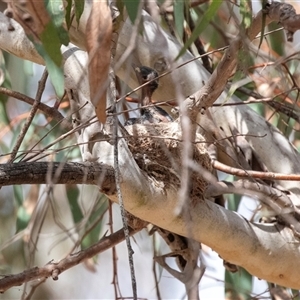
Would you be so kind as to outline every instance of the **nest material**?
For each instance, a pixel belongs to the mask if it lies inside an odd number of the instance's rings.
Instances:
[[[134,157],[138,165],[147,175],[153,179],[155,183],[166,190],[171,189],[178,190],[180,186],[182,163],[182,153],[183,147],[181,127],[177,122],[165,123],[144,125],[138,124],[125,127],[130,135],[128,138],[128,146]],[[211,172],[212,172],[211,160],[207,151],[204,138],[200,134],[196,134],[196,142],[193,146],[193,160],[195,164]],[[198,172],[191,171],[190,180],[190,195],[191,203],[195,203],[204,198],[203,195],[208,184]]]

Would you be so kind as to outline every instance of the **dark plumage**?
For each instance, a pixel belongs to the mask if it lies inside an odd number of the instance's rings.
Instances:
[[[154,69],[144,66],[140,67],[136,67],[135,70],[138,81],[140,85],[142,85],[150,81],[150,83],[144,86],[141,90],[141,105],[144,106],[151,104],[152,95],[158,86],[158,73]],[[156,123],[167,122],[172,122],[173,118],[164,110],[160,107],[154,105],[147,107],[142,107],[140,111],[141,111],[141,118],[131,118],[126,121],[125,125],[142,124]]]

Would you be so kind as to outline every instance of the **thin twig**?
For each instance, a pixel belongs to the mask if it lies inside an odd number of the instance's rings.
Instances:
[[[32,297],[36,289],[41,285],[48,279],[46,278],[42,278],[44,279],[40,280],[35,284],[31,285],[30,290],[28,293],[27,292],[25,296],[24,294],[24,300],[30,300]]]
[[[79,264],[87,259],[91,258],[100,253],[114,246],[123,241],[125,237],[123,229],[121,229],[111,235],[102,237],[99,242],[86,249],[70,255],[56,263],[51,261],[43,267],[34,267],[17,274],[7,275],[1,276],[0,283],[0,293],[3,293],[12,287],[21,285],[26,282],[29,282],[34,280],[38,280],[50,277],[54,280],[58,280],[58,275],[71,268]],[[129,228],[128,234],[131,236],[143,229],[144,225],[139,228],[134,228],[136,229]]]
[[[113,276],[112,283],[114,288],[115,298],[116,300],[119,296],[118,295],[118,291],[119,293],[121,298],[123,298],[121,292],[119,285],[118,276],[118,267],[117,262],[118,258],[117,256],[116,247],[112,247],[112,251],[113,267]],[[113,234],[113,225],[112,206],[112,202],[109,201],[109,205],[108,209],[109,215],[109,224],[108,222],[110,233]]]
[[[69,131],[63,135],[61,136],[52,143],[44,148],[39,150],[32,156],[26,159],[24,158],[31,152],[33,152],[33,149],[43,140],[57,127],[64,122],[74,114],[85,106],[86,106],[88,102],[87,102],[77,109],[79,110],[74,111],[68,116],[67,117],[62,119],[55,124],[46,134],[35,143],[32,147],[22,154],[20,154],[17,158],[23,157],[19,160],[22,161],[27,161],[37,156],[53,145],[60,141],[62,138],[66,138],[67,137],[76,131],[82,128],[78,126],[79,127],[73,128],[72,126],[68,127]],[[85,126],[87,127],[93,123],[87,123],[94,118],[96,118],[96,116],[94,116],[81,125],[81,126]]]
[[[63,123],[63,126],[69,129],[72,128],[71,123],[67,122],[63,116],[56,108],[48,106],[45,104],[40,102],[40,103],[36,104],[38,105],[38,109],[42,111],[47,117],[52,118],[55,120]],[[25,95],[16,91],[13,91],[3,87],[0,87],[0,93],[24,102],[30,105],[34,105],[36,101],[32,98]]]
[[[117,116],[115,116],[114,121],[114,165],[115,173],[116,191],[119,203],[122,221],[124,227],[124,231],[126,243],[127,244],[129,264],[130,268],[132,288],[133,294],[133,300],[137,300],[137,290],[135,274],[134,266],[133,257],[134,252],[131,246],[130,239],[129,230],[127,222],[126,213],[124,206],[123,198],[120,184],[121,180],[119,171],[118,152],[118,121],[119,123]]]
[[[31,109],[29,116],[26,121],[18,137],[15,147],[14,147],[10,158],[7,163],[12,163],[15,159],[18,151],[30,126],[35,115],[38,109],[39,104],[41,101],[42,95],[44,91],[46,82],[48,75],[48,73],[46,69],[45,70],[40,81],[39,82],[38,88],[36,96],[35,101]]]
[[[159,300],[163,299],[161,297],[159,286],[159,281],[156,272],[156,267],[157,263],[155,259],[153,259],[152,267],[152,271],[154,276],[155,286],[157,298]],[[157,257],[158,255],[157,251],[156,250],[156,237],[155,232],[152,237],[152,243],[153,247],[154,257]]]
[[[94,120],[94,121],[90,123],[95,117],[96,116],[92,117],[85,122],[73,129],[64,134],[63,134],[45,147],[36,153],[31,156],[26,158],[27,159],[22,159],[23,162],[26,162],[31,160],[48,149],[52,146],[56,144],[60,141],[68,137],[74,133],[78,131],[83,128],[87,127],[92,124],[96,122],[98,122],[98,120]]]
[[[263,172],[248,170],[244,170],[228,166],[218,161],[214,160],[212,162],[212,166],[216,169],[225,173],[241,177],[249,177],[263,179],[281,180],[296,181],[300,181],[300,174],[287,174],[268,172]]]
[[[137,290],[135,272],[134,268],[133,255],[134,253],[130,241],[129,229],[123,199],[120,183],[121,183],[118,155],[119,155],[118,150],[119,137],[118,139],[119,123],[118,117],[116,114],[114,117],[110,117],[107,121],[108,124],[110,124],[110,129],[113,135],[114,151],[114,165],[116,192],[119,204],[122,221],[125,237],[128,253],[128,257],[130,269],[132,287],[133,295],[133,299],[137,300]],[[115,112],[116,108],[116,98],[117,92],[115,84],[115,79],[114,72],[110,72],[110,85],[109,83],[111,98],[114,102],[112,110]]]

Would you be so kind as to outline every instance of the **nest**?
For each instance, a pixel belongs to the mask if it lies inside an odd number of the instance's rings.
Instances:
[[[177,192],[181,183],[182,157],[183,145],[181,127],[177,122],[165,123],[144,125],[138,124],[125,127],[130,135],[127,139],[129,149],[132,153],[137,164],[158,186],[163,187],[166,192],[169,189],[175,189]],[[196,137],[196,142],[193,146],[193,161],[196,167],[202,167],[208,171],[212,172],[211,160],[206,148],[206,143],[203,137],[198,133]],[[203,178],[199,172],[191,171],[190,176],[189,198],[191,199],[191,203],[196,203],[199,199],[203,199],[204,192],[208,184]]]

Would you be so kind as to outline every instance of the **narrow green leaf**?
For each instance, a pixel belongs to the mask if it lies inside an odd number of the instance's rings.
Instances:
[[[229,196],[228,194],[228,198],[227,205],[228,209],[232,211],[236,211],[237,213],[238,209],[238,208],[240,204],[242,196],[240,195],[234,194],[230,194]]]
[[[241,0],[240,3],[240,13],[242,17],[242,24],[244,29],[246,29],[249,27],[250,27],[252,20],[252,16],[251,1],[247,0]]]
[[[243,299],[248,300],[252,299],[251,295],[252,289],[252,275],[242,268],[239,268],[239,271],[235,273],[232,273],[226,270],[225,273],[225,287],[226,299]]]
[[[243,48],[238,52],[238,56],[237,69],[232,79],[232,83],[227,95],[225,102],[235,93],[238,88],[246,85],[252,82],[253,80],[252,78],[248,76],[248,70],[251,65],[253,65],[253,60],[248,50],[248,49]]]
[[[27,227],[31,217],[26,211],[24,207],[22,206],[21,205],[18,209],[17,213],[16,230],[18,232],[26,228]]]
[[[128,15],[132,23],[134,23],[137,16],[139,5],[140,0],[123,0],[124,2],[124,4],[128,13]]]
[[[237,89],[246,85],[253,81],[254,80],[250,77],[249,76],[245,77],[243,72],[239,70],[237,70],[233,78],[233,82],[230,87],[229,92],[228,90],[226,98],[224,101],[225,104],[232,96],[236,91]]]
[[[78,185],[66,185],[65,187],[68,200],[72,215],[74,223],[76,224],[82,220],[83,216],[81,209],[78,202],[79,198],[79,190],[77,186]]]
[[[23,187],[20,185],[13,185],[14,193],[14,197],[16,201],[17,205],[18,206],[22,206],[23,204]]]
[[[187,41],[184,46],[180,51],[175,60],[177,60],[180,56],[184,54],[185,52],[191,45],[200,35],[206,28],[207,27],[209,23],[215,15],[217,11],[222,3],[222,1],[217,0],[213,0],[204,15],[202,19],[197,23],[195,28],[190,37]]]
[[[44,0],[46,8],[51,18],[51,25],[47,24],[47,28],[51,27],[51,30],[55,30],[56,34],[55,35],[59,38],[60,44],[63,44],[67,46],[69,42],[69,37],[68,33],[63,26],[64,19],[65,17],[65,13],[63,9],[63,1],[61,0]]]
[[[92,213],[87,223],[86,229],[88,229],[107,209],[108,205],[108,202],[106,197],[102,195],[98,201],[96,203]],[[99,239],[99,237],[102,227],[102,220],[100,220],[93,228],[84,238],[81,244],[82,249],[85,249],[96,243]]]
[[[78,25],[82,14],[84,10],[84,5],[85,1],[83,0],[74,0],[75,10],[75,14],[77,23]]]
[[[229,90],[227,94],[226,101],[230,98],[238,87],[238,86],[235,85],[235,83],[242,80],[244,76],[244,73],[240,70],[236,70],[236,71],[233,76],[232,79],[231,85]]]
[[[54,64],[52,60],[44,57],[46,64],[47,69],[49,73],[50,79],[52,83],[56,93],[58,97],[62,97],[64,94],[64,76],[62,68],[59,67],[55,64]]]
[[[286,43],[285,39],[285,35],[283,31],[276,31],[274,32],[268,36],[268,38],[270,42],[270,48],[274,51],[280,56],[284,56],[285,54],[286,49],[285,48]],[[272,23],[268,25],[268,29],[269,31],[273,31],[279,28],[279,25],[275,23]]]
[[[81,248],[82,250],[86,249],[94,244],[98,241],[99,241],[99,236],[102,228],[102,224],[100,221],[84,238],[81,243]]]
[[[61,0],[44,0],[45,6],[52,20],[56,27],[58,27],[62,25],[64,20],[64,10],[62,9],[63,7],[63,1]]]
[[[56,28],[54,26],[52,22],[49,22],[40,36],[41,41],[43,45],[44,50],[46,51],[49,56],[57,66],[60,66],[62,62],[62,57],[60,49],[61,45],[61,43],[56,32]]]
[[[67,0],[67,5],[65,11],[65,18],[66,24],[68,29],[70,29],[71,23],[72,22],[71,17],[72,4],[72,0]]]
[[[0,52],[0,86],[6,88],[11,89],[11,82],[9,74],[7,71],[4,57],[2,52]],[[0,94],[0,126],[2,122],[4,125],[8,125],[10,121],[7,112],[6,106],[8,98],[8,96],[3,94]]]
[[[58,97],[62,97],[64,93],[64,76],[62,68],[56,64],[48,54],[43,45],[36,43],[35,42],[35,47],[40,55],[44,58],[49,75],[54,88]],[[62,54],[59,51],[60,55]]]
[[[184,20],[184,9],[185,9],[183,0],[175,0],[174,5],[174,10],[175,26],[178,36],[179,34],[179,36],[181,40],[183,36]]]
[[[264,34],[266,23],[266,14],[264,13],[263,12],[262,21],[261,34],[259,43],[258,47],[258,51],[260,48],[264,38]],[[262,7],[264,8],[267,3],[267,0],[262,0]]]

